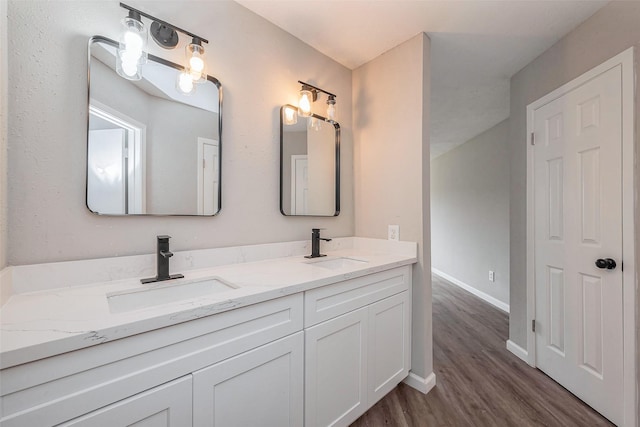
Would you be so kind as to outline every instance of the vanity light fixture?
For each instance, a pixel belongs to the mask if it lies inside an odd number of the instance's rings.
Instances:
[[[194,83],[199,83],[207,80],[205,65],[203,42],[208,44],[208,40],[160,19],[120,2],[120,7],[129,10],[129,16],[123,20],[124,30],[121,37],[117,58],[117,71],[122,77],[132,80],[138,80],[142,78],[141,67],[147,61],[147,32],[141,18],[146,18],[152,21],[150,32],[153,39],[160,47],[167,49],[174,49],[179,43],[178,31],[192,38],[192,42],[186,46],[187,62],[185,69],[177,75],[176,84],[177,89],[184,94],[191,94],[195,89]]]
[[[311,104],[317,100],[319,92],[326,94],[328,98],[327,101],[328,106],[327,111],[328,120],[335,121],[336,110],[335,106],[336,102],[336,95],[317,87],[301,81],[297,81],[302,85],[300,92],[300,96],[298,105],[299,115],[303,117],[311,117],[312,114],[311,109]]]

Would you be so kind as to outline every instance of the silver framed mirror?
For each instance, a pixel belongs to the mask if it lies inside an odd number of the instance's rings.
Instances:
[[[280,210],[284,216],[338,216],[340,212],[340,124],[315,114],[310,117],[299,117],[295,105],[284,105],[280,110]]]
[[[142,67],[142,79],[137,81],[126,80],[117,74],[115,56],[119,43],[102,36],[94,36],[89,41],[88,64],[87,186],[86,205],[91,212],[101,215],[152,215],[213,216],[221,211],[222,84],[210,75],[204,83],[197,85],[195,93],[187,95],[177,89],[177,75],[183,70],[182,66],[150,54],[147,62]]]

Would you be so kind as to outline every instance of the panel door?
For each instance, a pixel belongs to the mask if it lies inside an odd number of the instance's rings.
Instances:
[[[622,153],[621,66],[617,66],[559,98],[534,111],[535,138],[535,275],[536,297],[536,363],[539,368],[615,423],[622,423],[623,314],[622,309],[622,272],[620,266],[610,270],[596,267],[595,260],[609,258],[620,261],[622,257]]]
[[[367,329],[368,307],[364,307],[306,329],[305,334],[305,427],[336,426],[346,426],[358,418],[367,409]]]
[[[308,155],[291,155],[292,162],[291,193],[291,215],[306,215],[308,211],[308,189],[309,185],[308,166]]]
[[[303,357],[304,336],[302,331],[228,359],[194,373],[194,426],[199,427],[209,426],[228,427],[300,427],[303,423]]]
[[[389,392],[408,375],[410,364],[410,308],[411,306],[407,290],[401,293],[373,304],[369,306],[368,321],[368,406],[370,407]]]
[[[189,375],[184,377],[154,388],[60,425],[62,427],[183,427],[192,425],[192,379]]]

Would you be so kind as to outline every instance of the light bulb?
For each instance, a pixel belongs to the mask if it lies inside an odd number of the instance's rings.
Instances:
[[[130,77],[134,77],[138,72],[138,65],[137,61],[122,60],[122,70],[126,75]]]
[[[307,90],[300,90],[299,109],[300,116],[307,117],[311,116],[311,105],[312,95],[311,91]]]
[[[297,111],[293,108],[289,107],[285,107],[284,110],[284,124],[287,125],[293,125],[297,123]]]
[[[201,40],[197,38],[193,38],[192,43],[186,46],[186,55],[188,66],[188,70],[192,77],[193,83],[201,83],[206,81],[206,72],[205,70],[206,66],[204,58],[205,52]]]
[[[189,62],[191,70],[193,71],[202,72],[204,69],[204,62],[201,57],[201,56],[198,52],[194,52],[192,57],[191,57]]]
[[[143,46],[144,44],[142,38],[139,33],[129,30],[125,32],[123,39],[124,39],[125,53],[126,55],[137,59],[141,57],[143,52]]]
[[[181,72],[178,77],[177,87],[180,92],[186,95],[189,95],[193,93],[195,89],[193,79],[190,73],[186,72]]]

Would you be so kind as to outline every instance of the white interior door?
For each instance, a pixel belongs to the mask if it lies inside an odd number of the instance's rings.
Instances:
[[[93,130],[89,131],[88,145],[87,204],[92,211],[104,214],[125,214],[126,200],[125,161],[126,156],[125,129],[105,129],[103,130]]]
[[[198,214],[203,215],[212,215],[218,212],[219,188],[219,175],[218,171],[219,159],[219,148],[218,141],[205,138],[198,138]]]
[[[623,331],[622,270],[620,265],[612,269],[596,267],[596,260],[609,258],[622,263],[622,69],[619,64],[558,98],[534,110],[535,250],[535,298],[536,366],[542,370],[610,420],[619,425],[623,423]]]
[[[291,195],[291,215],[304,215],[308,213],[308,192],[309,180],[308,155],[291,155],[292,171],[291,184],[292,188]]]

